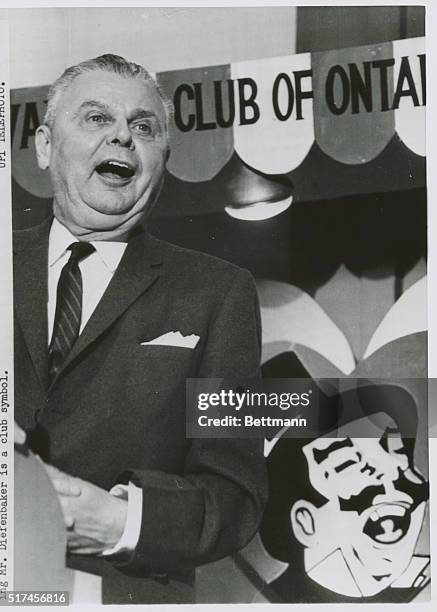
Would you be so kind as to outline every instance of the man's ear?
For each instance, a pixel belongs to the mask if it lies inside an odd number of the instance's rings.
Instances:
[[[293,531],[296,538],[302,545],[309,546],[313,540],[316,533],[316,529],[315,518],[317,510],[315,506],[306,500],[298,500],[293,506],[290,513],[290,519]]]
[[[49,127],[45,125],[42,125],[37,128],[35,135],[35,143],[38,165],[40,169],[45,170],[49,167],[50,163],[51,145],[51,131]]]

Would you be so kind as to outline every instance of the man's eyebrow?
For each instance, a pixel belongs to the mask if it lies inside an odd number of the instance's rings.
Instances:
[[[112,116],[113,112],[110,105],[102,101],[90,99],[83,102],[73,116],[76,117],[84,110],[91,108],[96,108]],[[129,118],[129,122],[135,121],[143,119],[148,119],[152,118],[156,121],[159,126],[161,125],[158,115],[154,111],[139,107],[132,110]]]
[[[130,120],[132,121],[140,119],[149,118],[154,118],[158,121],[158,117],[157,114],[153,111],[142,108],[135,108],[130,114]]]
[[[335,441],[328,446],[324,449],[319,449],[313,448],[313,457],[317,464],[319,464],[326,460],[330,453],[331,453],[342,448],[349,447],[353,447],[353,444],[349,437],[344,440]]]
[[[80,105],[78,109],[75,113],[74,116],[79,115],[80,111],[85,110],[88,108],[97,108],[108,113],[111,113],[110,106],[104,102],[96,100],[90,100],[86,100]]]

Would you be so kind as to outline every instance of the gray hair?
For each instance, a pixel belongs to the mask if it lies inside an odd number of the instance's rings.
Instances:
[[[173,105],[171,101],[163,92],[158,82],[145,68],[138,64],[128,61],[120,56],[112,54],[105,54],[98,57],[81,62],[66,69],[60,77],[56,79],[49,89],[47,103],[47,109],[45,114],[43,123],[51,129],[53,126],[56,114],[56,108],[60,97],[68,88],[75,78],[84,73],[100,70],[114,73],[127,78],[138,78],[153,85],[161,100],[164,108],[166,120],[166,130],[168,130],[168,126],[173,113]]]

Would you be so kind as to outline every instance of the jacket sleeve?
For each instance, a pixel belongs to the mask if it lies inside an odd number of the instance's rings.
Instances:
[[[170,572],[187,569],[216,560],[244,547],[257,531],[267,496],[267,482],[261,440],[245,439],[193,439],[189,445],[182,476],[151,470],[124,472],[123,480],[130,480],[143,489],[143,511],[140,537],[133,556],[125,568],[126,571]],[[223,297],[212,318],[198,373],[198,377],[252,378],[260,376],[260,316],[256,289],[252,278],[246,271],[237,270],[228,292]]]

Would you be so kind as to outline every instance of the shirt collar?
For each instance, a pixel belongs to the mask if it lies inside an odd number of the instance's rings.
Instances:
[[[48,259],[49,267],[52,267],[66,252],[68,248],[73,242],[77,242],[77,238],[63,225],[55,218],[54,219],[50,230],[49,239],[49,248]],[[124,242],[106,241],[91,241],[91,244],[95,247],[96,251],[104,265],[108,268],[111,273],[114,273],[128,244]]]

